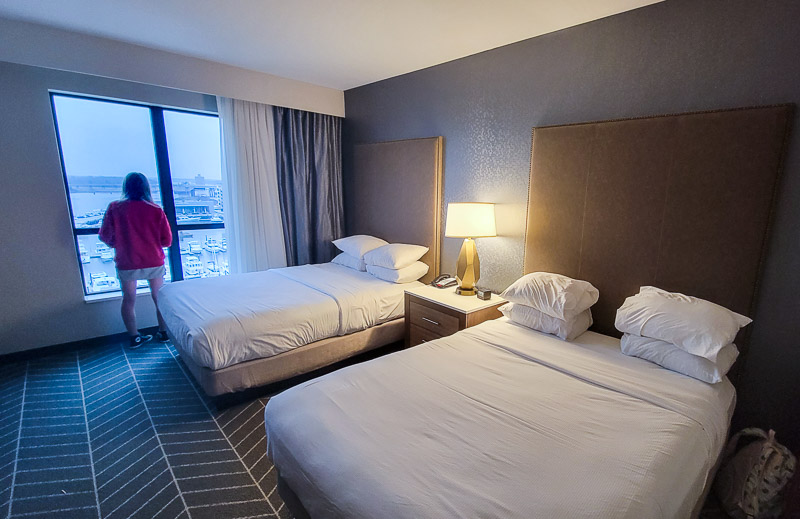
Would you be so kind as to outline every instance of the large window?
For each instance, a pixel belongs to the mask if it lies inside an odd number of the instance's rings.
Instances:
[[[225,239],[218,118],[209,114],[63,94],[52,94],[51,97],[71,215],[77,257],[80,264],[85,295],[119,292],[113,258],[114,252],[99,240],[98,233],[106,207],[111,201],[120,199],[123,179],[131,171],[142,172],[149,179],[154,202],[162,206],[173,230],[173,245],[166,252],[167,281],[228,274],[227,244]]]

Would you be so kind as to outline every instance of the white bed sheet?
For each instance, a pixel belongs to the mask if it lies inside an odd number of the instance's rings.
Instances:
[[[331,263],[282,268],[246,274],[200,279],[166,285],[159,291],[159,308],[170,331],[184,353],[188,355],[199,365],[215,370],[253,359],[269,357],[322,339],[355,332],[403,316],[403,291],[409,286],[385,282],[365,273]]]
[[[280,472],[313,517],[356,518],[480,517],[525,518],[666,518],[689,517],[724,442],[735,402],[735,391],[728,380],[712,386],[621,353],[618,340],[588,331],[571,344],[520,326],[502,318],[417,347],[341,370],[290,389],[270,400],[265,411],[268,451]]]

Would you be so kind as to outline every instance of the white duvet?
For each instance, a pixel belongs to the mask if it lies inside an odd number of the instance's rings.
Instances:
[[[326,338],[352,333],[403,316],[403,291],[409,286],[390,283],[377,279],[369,274],[331,263],[274,269],[261,272],[194,280],[166,285],[159,291],[159,308],[168,327],[183,353],[190,356],[198,365],[215,370],[249,360],[268,357]]]
[[[730,381],[709,385],[621,353],[618,340],[589,331],[571,343],[527,329],[501,318],[435,341],[336,372],[290,389],[270,400],[265,411],[268,451],[279,471],[313,517],[352,518],[636,518],[688,518],[724,443],[736,396]]]

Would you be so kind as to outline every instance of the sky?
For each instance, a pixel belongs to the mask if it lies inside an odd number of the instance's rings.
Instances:
[[[68,176],[123,176],[132,171],[139,171],[151,178],[156,178],[156,162],[149,108],[140,106],[54,95],[55,108],[66,172]],[[192,178],[199,174],[209,179],[221,179],[219,132],[218,117],[172,111],[164,109],[164,115],[170,161],[170,167],[173,179]]]

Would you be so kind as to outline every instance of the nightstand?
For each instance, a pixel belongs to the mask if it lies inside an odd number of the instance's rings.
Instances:
[[[493,293],[490,300],[481,300],[474,296],[464,296],[456,294],[453,287],[441,289],[428,285],[405,289],[405,346],[409,347],[449,335],[488,320],[497,318],[502,315],[498,308],[507,301]]]

